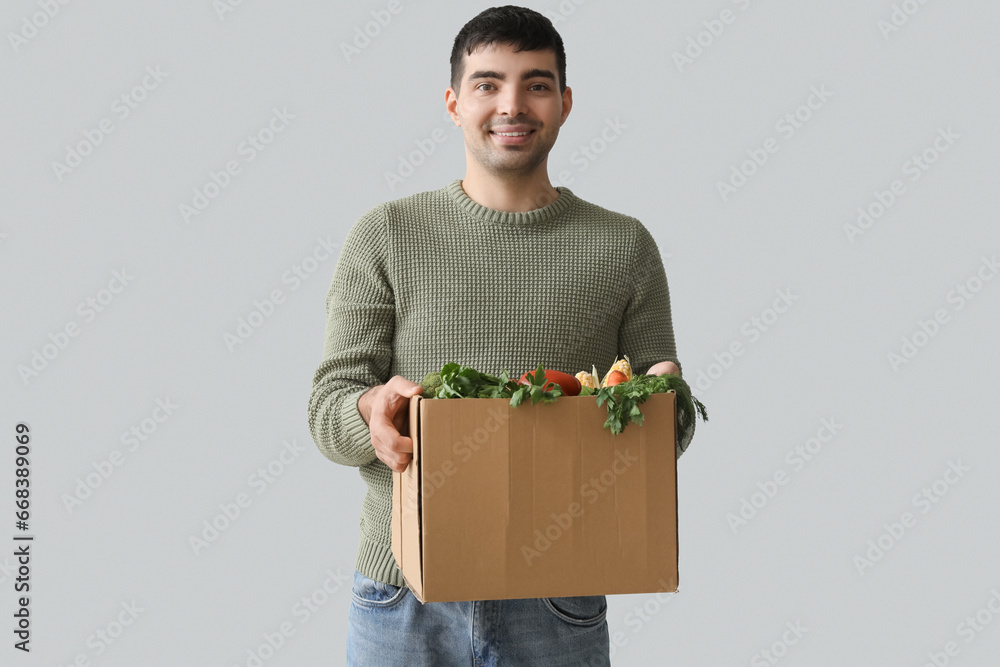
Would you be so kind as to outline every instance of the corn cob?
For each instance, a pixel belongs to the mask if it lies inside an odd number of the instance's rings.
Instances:
[[[625,355],[623,360],[616,359],[601,381],[600,386],[601,388],[605,387],[609,376],[614,371],[621,371],[625,376],[627,381],[631,380],[633,376],[633,372],[628,359],[627,355]]]
[[[596,372],[596,366],[592,366],[592,372],[581,371],[574,376],[580,381],[582,387],[590,387],[594,389],[599,389],[600,387]]]

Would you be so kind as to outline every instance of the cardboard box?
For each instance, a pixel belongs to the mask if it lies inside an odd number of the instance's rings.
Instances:
[[[411,399],[409,433],[414,442],[413,459],[403,473],[393,473],[392,551],[410,589],[421,602],[647,593],[678,590],[678,570],[676,464],[676,395],[657,392],[639,407],[645,418],[642,426],[630,422],[618,436],[603,427],[607,414],[606,406],[598,406],[594,396],[558,398],[554,403],[509,407],[509,399]]]

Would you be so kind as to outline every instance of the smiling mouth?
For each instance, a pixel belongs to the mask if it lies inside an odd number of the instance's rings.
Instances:
[[[519,137],[528,136],[536,131],[532,130],[525,133],[506,133],[495,131],[490,131],[490,133],[500,136],[515,137]]]

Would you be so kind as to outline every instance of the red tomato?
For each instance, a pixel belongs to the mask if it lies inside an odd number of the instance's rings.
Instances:
[[[610,386],[615,386],[624,382],[627,381],[627,376],[620,371],[615,370],[610,373],[607,379],[605,386],[612,387]]]
[[[581,390],[581,383],[575,376],[562,372],[551,370],[544,370],[544,379],[543,390],[550,390],[554,384],[559,385],[566,396],[578,396]],[[532,384],[527,378],[528,372],[525,372],[518,381],[519,384],[526,385]],[[528,371],[533,374],[535,371]]]

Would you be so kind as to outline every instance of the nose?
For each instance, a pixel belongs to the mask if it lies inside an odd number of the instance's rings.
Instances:
[[[497,109],[498,113],[508,115],[515,118],[527,111],[526,99],[526,93],[518,86],[507,86],[500,94],[497,99]]]

